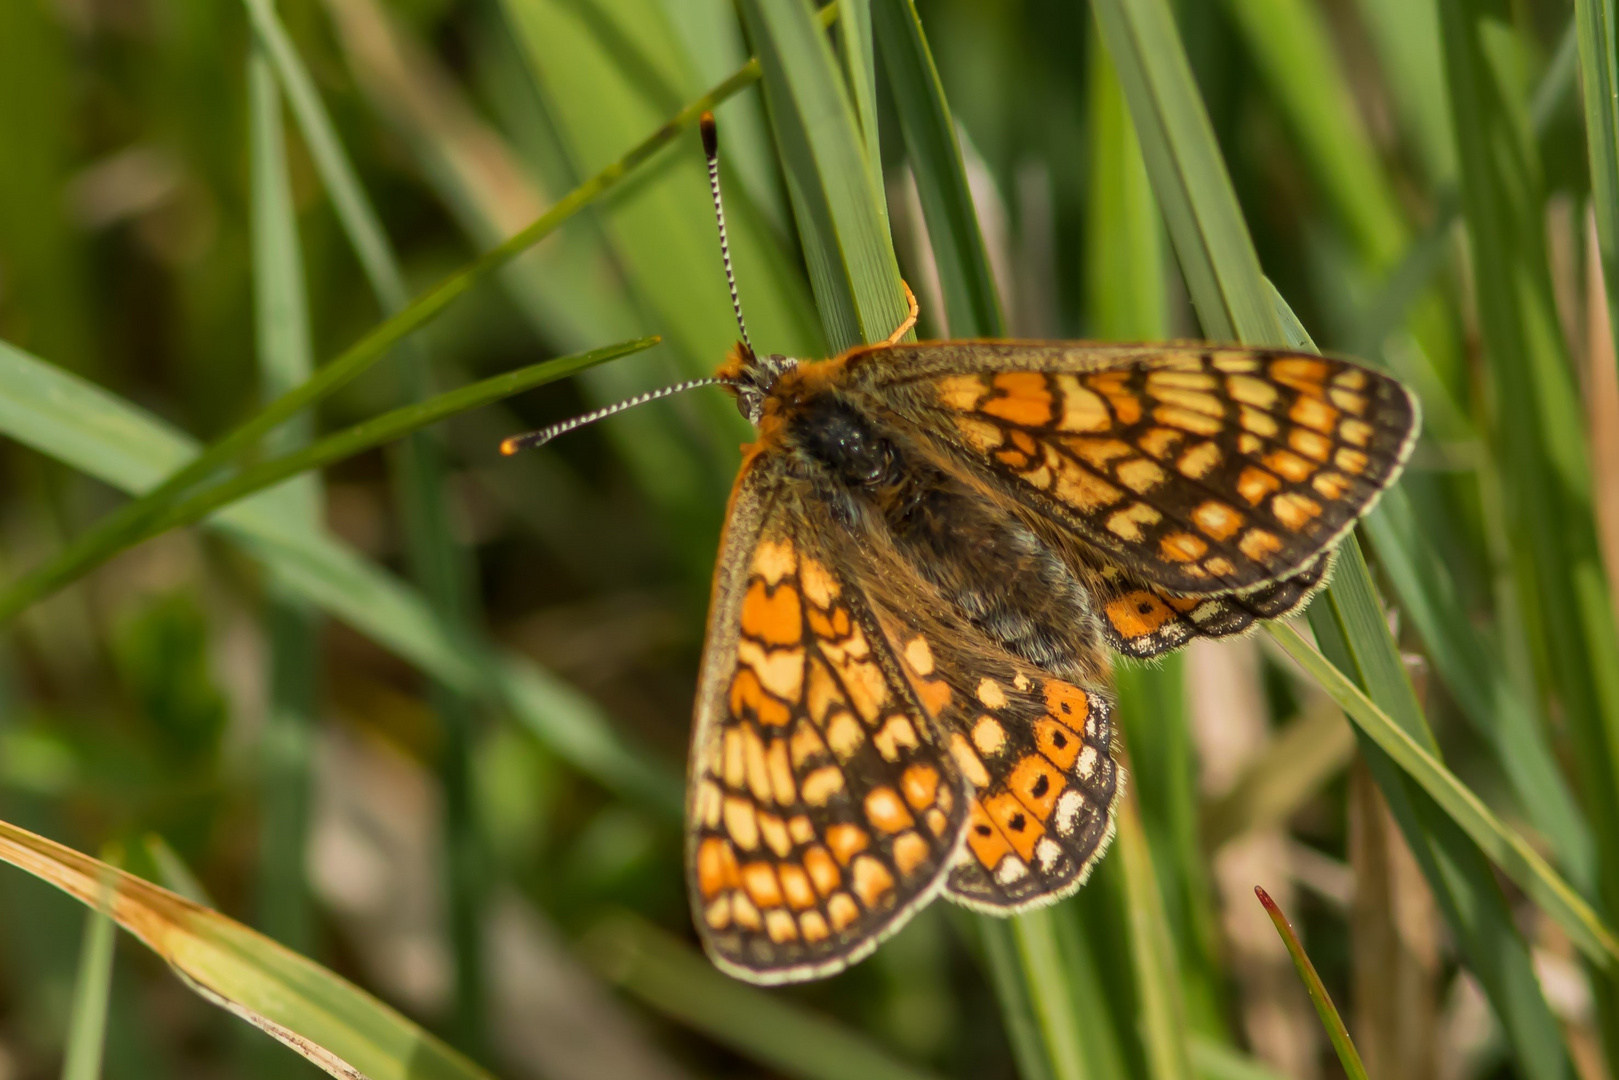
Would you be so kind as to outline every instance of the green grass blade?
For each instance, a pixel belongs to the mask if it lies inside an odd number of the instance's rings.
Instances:
[[[266,933],[295,950],[308,951],[313,941],[313,920],[305,874],[311,760],[319,662],[318,615],[310,605],[272,577],[264,619],[271,652],[270,698],[258,755],[261,815],[256,920]],[[257,47],[248,62],[251,137],[255,322],[260,378],[266,400],[273,400],[310,377],[313,363],[303,265],[286,162],[281,95],[273,69]],[[315,531],[320,527],[321,495],[318,473],[294,477],[264,498],[273,500],[289,526]],[[286,424],[273,440],[284,450],[308,444],[313,416],[305,413]]]
[[[1274,924],[1285,945],[1326,1031],[1347,1077],[1351,1080],[1368,1080],[1366,1069],[1332,1000],[1287,918],[1280,908],[1262,887],[1255,886],[1256,895]]]
[[[1151,1080],[1189,1080],[1193,1073],[1188,1047],[1185,1010],[1166,912],[1136,799],[1127,791],[1119,806],[1117,845],[1125,893],[1130,949],[1139,995],[1139,1025]]]
[[[1190,74],[1173,18],[1164,0],[1102,0],[1095,8],[1142,139],[1144,154],[1205,333],[1218,339],[1233,334],[1249,343],[1280,343],[1286,341],[1269,284],[1263,278]],[[1506,904],[1477,848],[1435,805],[1433,814],[1396,813],[1452,926],[1504,1024],[1517,1057],[1536,1076],[1560,1076],[1565,1067],[1554,1022],[1529,968],[1527,949],[1515,931]],[[1426,735],[1426,726],[1378,607],[1354,539],[1344,543],[1334,584],[1312,610],[1312,619],[1324,619],[1329,608],[1344,619],[1344,663],[1356,656],[1365,662],[1357,670],[1374,700]],[[1398,773],[1373,759],[1374,774],[1392,805],[1408,808],[1414,803]]]
[[[193,487],[251,450],[263,436],[352,381],[384,357],[394,346],[443,312],[450,304],[630,176],[697,121],[697,117],[759,79],[759,66],[751,62],[692,102],[630,150],[591,176],[529,225],[440,282],[317,371],[311,377],[224,436],[137,499],[108,515],[43,567],[32,570],[0,592],[0,624],[10,620],[30,604],[83,575],[133,543],[164,510]]]
[[[1540,168],[1520,95],[1514,51],[1521,44],[1507,37],[1493,7],[1468,0],[1441,0],[1446,67],[1462,162],[1461,187],[1475,270],[1473,281],[1496,410],[1495,439],[1520,601],[1544,641],[1546,687],[1561,706],[1583,803],[1600,852],[1613,852],[1619,843],[1619,642],[1593,515],[1591,473],[1585,441],[1585,416],[1558,323],[1545,245]],[[1610,979],[1596,993],[1611,1054],[1619,1049],[1619,984]],[[1599,861],[1599,894],[1607,912],[1619,911],[1619,858]],[[1601,80],[1601,70],[1587,70],[1590,79]]]
[[[155,523],[148,536],[190,524],[289,477],[322,468],[372,448],[390,443],[451,417],[574,375],[593,366],[657,345],[659,338],[644,338],[574,356],[541,362],[435,396],[426,402],[405,406],[321,439],[291,453],[258,464],[178,504]]]
[[[1160,0],[1099,0],[1092,6],[1132,112],[1144,159],[1185,280],[1205,335],[1214,340],[1279,341],[1283,337],[1273,306],[1257,285],[1262,276],[1257,258],[1168,5]]]
[[[101,1074],[115,954],[116,927],[105,910],[110,893],[104,888],[86,915],[85,930],[72,997],[67,1040],[61,1076],[63,1080],[98,1080]]]
[[[1610,318],[1619,310],[1619,16],[1613,0],[1575,0],[1575,18],[1591,184],[1591,205],[1595,216]],[[1619,320],[1611,320],[1610,325],[1619,327]]]
[[[105,905],[112,919],[158,954],[190,987],[212,1003],[235,1013],[341,1080],[492,1080],[486,1073],[398,1013],[350,983],[249,928],[97,860],[12,825],[0,821],[0,858],[59,888],[92,909]]]
[[[877,0],[873,12],[876,31],[931,242],[952,337],[996,337],[1006,333],[998,295],[983,245],[962,159],[956,128],[913,0]]]
[[[837,24],[839,55],[861,135],[863,149],[885,228],[887,224],[886,195],[882,179],[877,98],[877,75],[873,36],[873,15],[871,0],[842,0],[840,17]]]
[[[1454,129],[1446,95],[1437,0],[1358,0],[1358,7],[1390,90],[1390,97],[1400,119],[1407,143],[1432,184],[1454,180],[1457,170]]]
[[[806,1080],[929,1080],[929,1072],[898,1060],[855,1031],[806,1010],[791,1001],[727,977],[694,950],[637,918],[621,915],[598,924],[584,939],[586,954],[603,977],[654,1010],[705,1035],[781,1075]]]
[[[1025,968],[1012,921],[986,917],[971,918],[984,969],[998,1001],[1007,1038],[1010,1044],[1020,1080],[1055,1080],[1062,1076],[1087,1076],[1084,1061],[1072,1060],[1058,1061],[1045,1039],[1036,997],[1041,991],[1038,978]]]
[[[892,242],[860,128],[835,57],[806,0],[743,0],[739,7],[763,68],[765,99],[786,177],[823,327],[834,351],[885,338],[904,318],[906,311]]]
[[[1028,1006],[1032,1011],[1054,1080],[1086,1080],[1090,1075],[1081,1046],[1083,1035],[1077,1020],[1078,1015],[1058,940],[1055,912],[1048,907],[1018,916],[1008,921],[1017,956],[1018,969],[1028,989]]]
[[[1194,1035],[1190,1044],[1190,1054],[1198,1076],[1203,1080],[1285,1080],[1280,1074],[1267,1065],[1211,1040]]]
[[[436,678],[507,708],[544,743],[587,775],[629,799],[677,819],[683,804],[683,783],[671,771],[655,765],[623,743],[602,711],[581,693],[516,654],[479,650],[446,629],[418,594],[334,540],[285,529],[278,515],[254,499],[225,508],[210,522],[280,574],[301,595]],[[150,489],[199,452],[194,442],[141,410],[95,386],[0,341],[0,433],[131,494]]]

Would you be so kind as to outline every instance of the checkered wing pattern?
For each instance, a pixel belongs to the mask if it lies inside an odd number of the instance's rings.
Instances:
[[[916,698],[859,587],[820,541],[812,517],[794,502],[794,491],[774,485],[768,463],[740,479],[719,567],[694,732],[688,814],[688,875],[697,925],[708,951],[722,968],[750,981],[772,984],[829,974],[864,956],[938,892],[958,846],[968,810],[947,741]]]
[[[1419,416],[1415,400],[1396,380],[1345,361],[1285,351],[1235,348],[973,342],[900,346],[854,354],[846,362],[853,380],[947,443],[944,456],[968,462],[980,479],[1031,511],[1070,530],[1076,538],[1152,588],[1184,597],[1248,592],[1300,574],[1339,539],[1396,478],[1414,441]]]

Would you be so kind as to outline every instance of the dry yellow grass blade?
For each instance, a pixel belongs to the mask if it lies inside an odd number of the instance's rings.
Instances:
[[[248,1021],[333,1076],[351,1080],[491,1080],[489,1074],[353,984],[244,925],[107,864],[11,824],[0,822],[0,858],[63,890],[89,907],[105,907],[114,921],[160,955],[192,989],[207,1000]]]

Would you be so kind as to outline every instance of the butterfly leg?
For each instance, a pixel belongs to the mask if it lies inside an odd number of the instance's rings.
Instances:
[[[919,304],[908,284],[902,280],[901,284],[907,298],[908,308],[908,315],[888,337],[883,344],[887,346],[892,346],[898,344],[902,338],[914,328],[919,316]]]

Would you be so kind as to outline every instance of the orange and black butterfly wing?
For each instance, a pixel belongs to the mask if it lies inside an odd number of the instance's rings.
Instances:
[[[840,538],[826,533],[777,472],[780,463],[763,453],[739,478],[717,572],[695,720],[688,811],[688,875],[696,923],[706,947],[720,967],[751,982],[776,983],[825,976],[863,957],[939,891],[959,844],[968,811],[947,740],[917,700],[845,560],[833,555]]]
[[[1086,580],[1097,602],[1104,639],[1115,652],[1138,659],[1154,658],[1181,647],[1196,637],[1216,638],[1243,634],[1251,630],[1256,621],[1281,618],[1301,609],[1326,581],[1332,559],[1330,552],[1294,575],[1247,592],[1207,596],[1181,596],[1155,588],[1115,565],[1096,566]]]
[[[1183,346],[1098,346],[1004,342],[950,342],[873,349],[846,357],[847,380],[935,442],[942,461],[964,462],[989,489],[1068,533],[1151,587],[1182,596],[1245,593],[1299,574],[1337,541],[1397,477],[1418,433],[1419,413],[1415,399],[1396,380],[1344,361],[1287,351]]]
[[[908,681],[948,735],[950,754],[964,781],[968,808],[966,840],[947,881],[946,893],[952,900],[976,909],[1006,915],[1056,901],[1078,889],[1107,848],[1113,832],[1116,800],[1123,791],[1124,775],[1114,756],[1114,709],[1108,695],[1054,678],[1006,655],[986,640],[928,619],[923,611],[897,606],[880,617]]]

